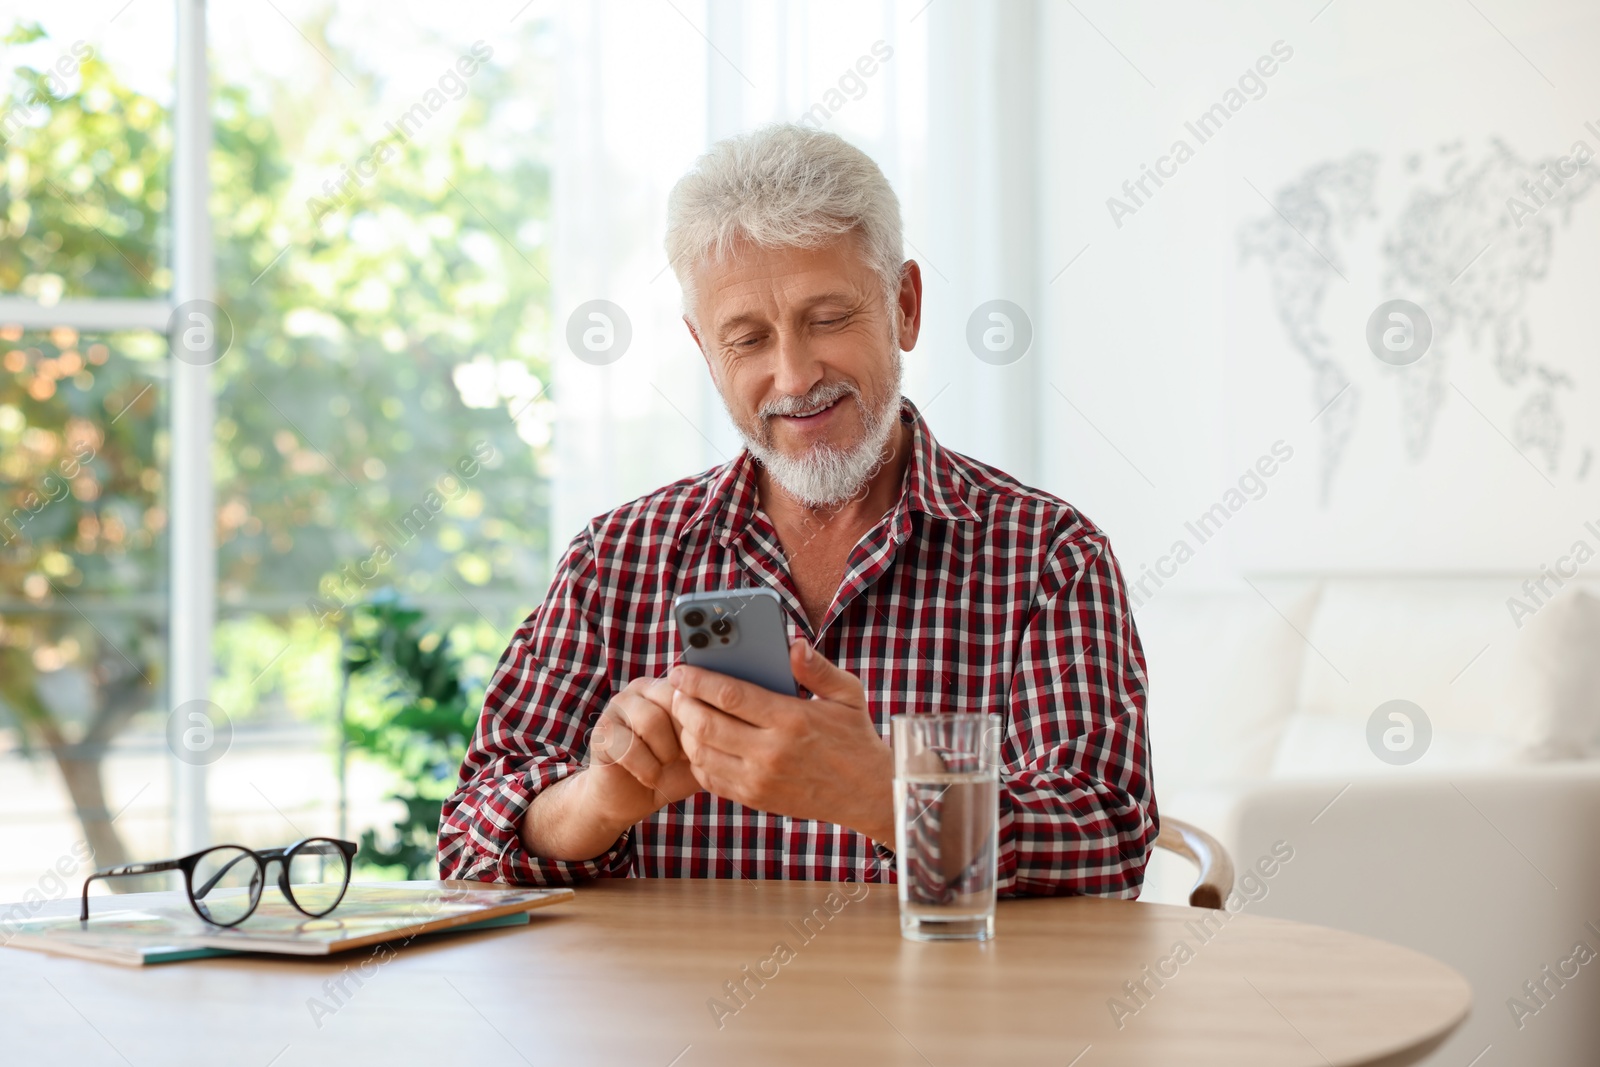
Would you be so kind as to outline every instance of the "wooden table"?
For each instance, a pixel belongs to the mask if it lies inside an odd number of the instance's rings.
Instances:
[[[1470,1010],[1470,988],[1457,972],[1416,952],[1353,934],[1253,916],[1132,902],[1069,898],[1001,901],[993,942],[921,944],[899,938],[894,887],[821,883],[629,880],[579,887],[577,900],[535,912],[528,927],[419,939],[383,963],[369,950],[318,961],[260,957],[206,960],[133,969],[0,948],[0,1046],[8,1063],[296,1067],[303,1064],[615,1064],[678,1067],[706,1064],[1131,1065],[1397,1065],[1414,1063],[1442,1041]]]

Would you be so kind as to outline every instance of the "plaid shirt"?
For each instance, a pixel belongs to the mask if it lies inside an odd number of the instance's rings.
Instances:
[[[671,603],[679,593],[763,584],[780,594],[791,639],[804,636],[828,659],[861,678],[880,734],[888,738],[890,714],[937,710],[998,713],[1003,725],[999,836],[999,891],[1008,895],[1070,893],[1136,897],[1158,826],[1145,723],[1145,665],[1122,580],[1104,534],[1066,503],[937,444],[913,405],[903,400],[901,419],[914,427],[907,473],[898,502],[853,550],[835,600],[818,630],[812,633],[772,524],[759,507],[755,463],[748,453],[597,517],[567,548],[546,599],[516,632],[493,677],[457,789],[443,807],[439,843],[441,877],[553,885],[606,876],[778,878],[893,882],[892,852],[839,825],[753,810],[703,791],[667,806],[633,826],[607,852],[587,862],[565,862],[530,855],[519,841],[522,815],[538,792],[584,765],[589,732],[609,699],[634,678],[663,676],[678,657]]]

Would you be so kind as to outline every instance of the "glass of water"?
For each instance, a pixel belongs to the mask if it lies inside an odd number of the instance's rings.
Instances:
[[[1000,716],[977,713],[919,713],[893,716],[890,720],[895,763],[896,855],[902,936],[916,941],[992,939],[997,874],[999,741],[1001,733]]]

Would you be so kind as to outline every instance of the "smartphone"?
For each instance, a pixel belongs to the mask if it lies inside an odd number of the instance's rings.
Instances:
[[[722,673],[790,697],[798,694],[790,666],[787,634],[781,600],[775,591],[761,586],[682,594],[673,601],[673,612],[680,637],[684,663]]]

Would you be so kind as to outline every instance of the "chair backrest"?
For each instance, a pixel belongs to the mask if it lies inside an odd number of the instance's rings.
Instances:
[[[1221,910],[1233,888],[1234,880],[1233,864],[1226,850],[1216,838],[1189,823],[1163,816],[1155,846],[1183,856],[1198,866],[1198,876],[1189,895],[1190,906]]]

